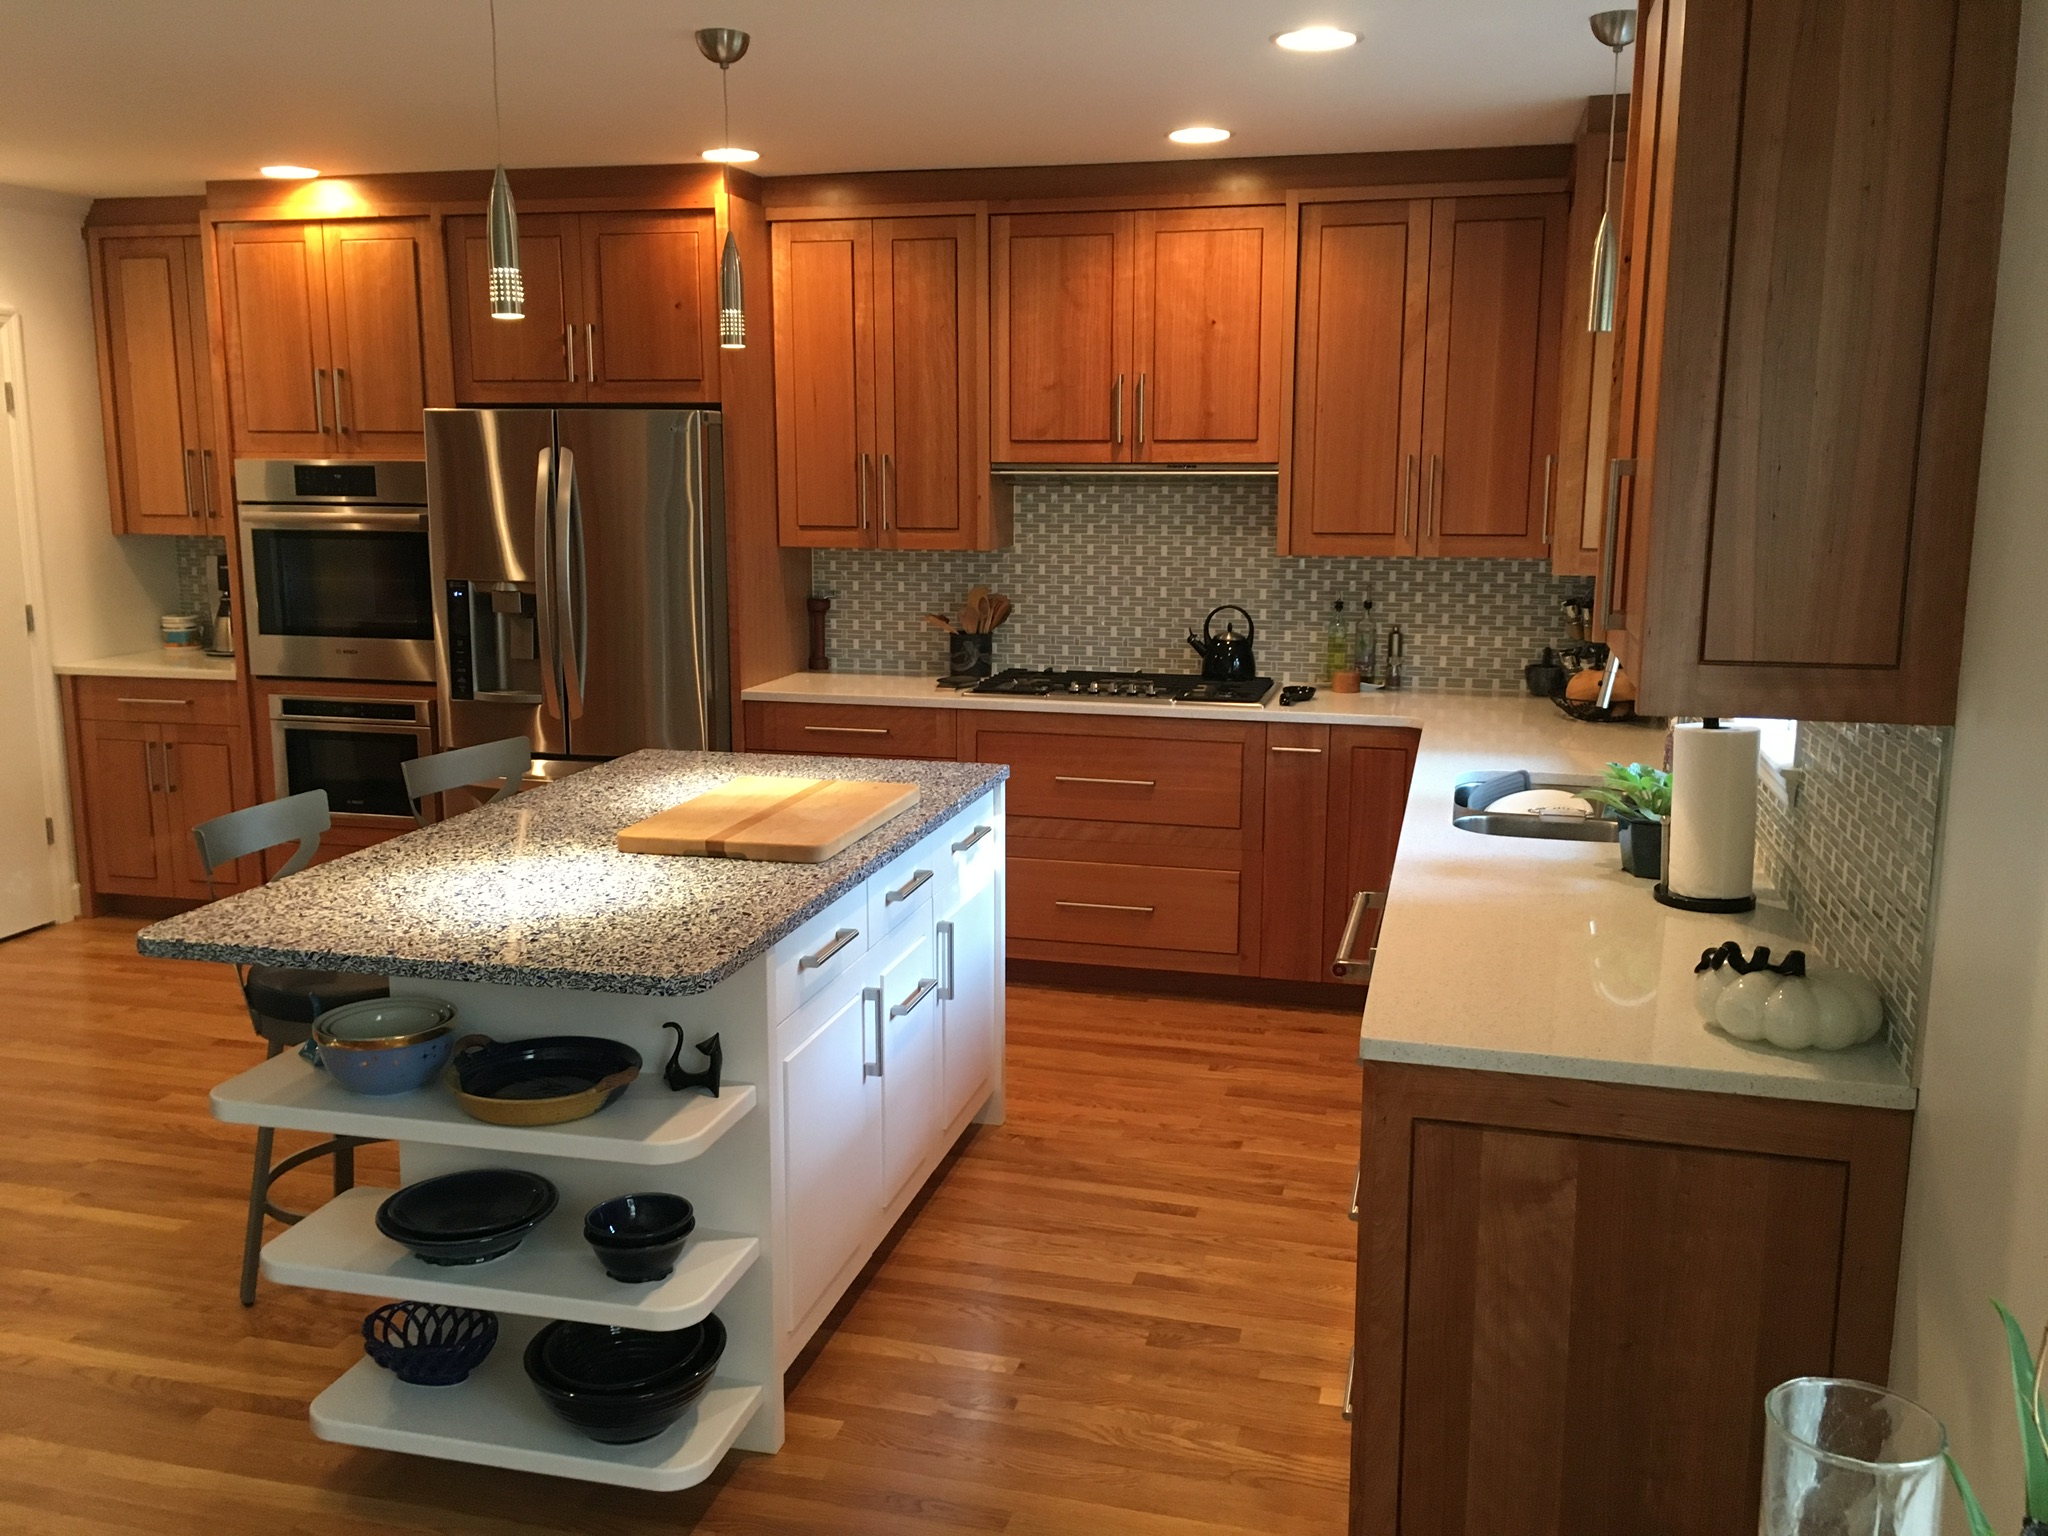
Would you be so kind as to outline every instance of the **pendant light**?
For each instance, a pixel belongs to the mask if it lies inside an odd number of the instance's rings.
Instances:
[[[735,164],[758,160],[758,152],[734,146],[730,132],[729,67],[744,56],[750,44],[750,34],[736,28],[704,28],[695,33],[696,42],[703,56],[720,67],[723,110],[723,145],[703,152],[703,158],[714,163]],[[720,347],[729,350],[744,350],[746,343],[742,265],[736,239],[729,226],[721,256],[719,286]]]
[[[1594,249],[1587,330],[1598,333],[1614,331],[1618,286],[1618,243],[1610,214],[1621,52],[1635,40],[1637,15],[1635,10],[1614,10],[1593,14],[1589,19],[1594,36],[1613,53],[1607,152],[1603,162],[1603,209]]]
[[[498,161],[489,198],[487,220],[488,286],[489,311],[493,319],[514,320],[523,319],[523,278],[519,262],[519,243],[516,213],[503,160],[495,0],[489,0],[494,126]]]

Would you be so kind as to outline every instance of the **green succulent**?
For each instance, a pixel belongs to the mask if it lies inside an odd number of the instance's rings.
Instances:
[[[1608,763],[1600,786],[1579,792],[1584,799],[1615,814],[1620,819],[1634,821],[1662,821],[1668,818],[1671,808],[1671,777],[1668,771],[1639,764]]]

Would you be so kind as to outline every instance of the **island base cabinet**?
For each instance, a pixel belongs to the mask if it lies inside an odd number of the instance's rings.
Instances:
[[[986,1095],[995,1069],[999,975],[995,886],[987,883],[937,923],[942,983],[938,998],[943,1057],[945,1119],[949,1122],[976,1107]]]
[[[869,1020],[879,991],[855,974],[781,1025],[778,1064],[782,1089],[789,1311],[786,1328],[809,1316],[857,1250],[881,1205],[879,1183],[880,1081],[869,1074]]]
[[[1808,1374],[1887,1379],[1911,1117],[1910,1112],[1368,1061],[1364,1081],[1350,1528],[1355,1536],[1417,1536],[1513,1529],[1567,1536],[1719,1536],[1756,1527],[1765,1393],[1782,1380]]]
[[[886,1202],[894,1202],[920,1168],[942,1128],[943,1085],[940,1024],[936,996],[940,982],[928,902],[914,939],[884,971],[875,1018],[877,1048],[872,1070],[881,1084],[882,1124],[882,1192]]]

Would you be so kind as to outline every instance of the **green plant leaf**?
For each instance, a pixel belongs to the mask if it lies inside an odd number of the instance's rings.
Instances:
[[[1971,1536],[1998,1536],[1986,1516],[1970,1484],[1952,1455],[1945,1451],[1944,1460],[1951,1478],[1964,1504],[1971,1531]]]
[[[2034,1409],[2035,1387],[2035,1366],[2031,1349],[2018,1322],[2002,1303],[1993,1301],[2005,1327],[2010,1357],[2020,1434],[2025,1462],[2026,1486],[2026,1512],[2031,1519],[2048,1518],[2048,1443],[2044,1443],[2042,1427]]]

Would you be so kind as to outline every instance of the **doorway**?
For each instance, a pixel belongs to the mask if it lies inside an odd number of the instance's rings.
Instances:
[[[54,760],[54,683],[44,637],[37,633],[36,603],[40,596],[39,544],[34,523],[34,494],[27,431],[27,402],[20,315],[0,311],[0,939],[59,920],[61,913],[55,869],[58,803],[49,776]]]

